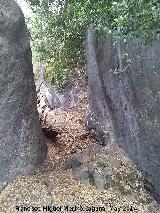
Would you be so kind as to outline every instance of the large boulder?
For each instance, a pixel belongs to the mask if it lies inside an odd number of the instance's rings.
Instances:
[[[86,125],[88,130],[92,131],[92,134],[97,135],[101,144],[105,145],[108,143],[116,143],[122,147],[129,155],[129,156],[143,172],[148,180],[152,183],[157,191],[160,192],[160,60],[160,40],[159,36],[149,40],[133,39],[126,40],[111,38],[98,39],[94,31],[90,27],[88,30],[86,47],[87,59],[88,87],[88,101],[89,103],[86,118]]]
[[[47,151],[46,146],[43,142],[41,134],[36,106],[36,91],[33,76],[31,52],[29,41],[29,35],[26,28],[24,18],[21,10],[14,0],[0,0],[0,190],[7,184],[7,182],[13,179],[19,174],[24,174],[32,171],[41,164],[45,157]]]

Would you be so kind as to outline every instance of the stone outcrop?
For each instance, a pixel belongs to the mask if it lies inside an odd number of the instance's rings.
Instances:
[[[143,185],[143,178],[141,174],[135,167],[132,161],[128,157],[126,153],[120,148],[116,146],[108,145],[104,147],[98,144],[93,144],[93,145],[79,153],[73,154],[74,155],[64,162],[64,169],[68,170],[72,168],[75,179],[84,183],[93,185],[98,188],[105,189],[109,191],[121,193],[123,197],[125,195],[134,201],[134,202],[141,197],[141,192],[145,193],[144,192]]]
[[[127,152],[129,156],[143,172],[148,180],[152,182],[156,190],[160,193],[160,110],[160,40],[159,36],[153,39],[144,41],[139,39],[133,39],[127,40],[111,38],[97,39],[95,32],[91,29],[88,30],[86,46],[87,60],[88,86],[88,100],[89,104],[86,116],[86,126],[93,134],[98,136],[99,142],[103,145],[116,143],[120,146]]]
[[[50,82],[45,76],[46,69],[44,65],[41,65],[40,68],[35,71],[35,75],[37,75],[38,76],[36,80],[35,81],[37,90],[38,100],[38,105],[37,105],[39,112],[40,116],[42,110],[45,110],[45,108],[56,109],[60,108],[63,109],[68,109],[76,105],[81,98],[86,92],[86,90],[84,86],[78,86],[77,84],[73,85],[67,87],[61,91],[58,91]]]
[[[21,10],[14,0],[0,0],[0,104],[0,176],[0,189],[2,189],[9,181],[13,179],[19,174],[23,174],[31,172],[38,166],[39,166],[44,159],[47,151],[46,146],[43,142],[41,134],[36,106],[36,91],[33,78],[33,74],[31,52],[29,42],[29,35],[26,28],[24,18]]]
[[[39,69],[39,72],[40,76],[38,80],[37,78],[36,84],[41,84],[36,86],[38,87],[37,92],[39,104],[38,108],[43,108],[48,107],[52,109],[55,108],[60,108],[61,106],[61,98],[57,91],[55,89],[49,82],[46,78],[45,75],[46,69],[44,65],[41,65]]]

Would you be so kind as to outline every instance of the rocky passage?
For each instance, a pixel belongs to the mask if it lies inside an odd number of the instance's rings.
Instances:
[[[48,83],[45,78],[45,69],[41,66],[41,80],[39,90],[44,91],[45,98],[41,92],[38,102],[39,106],[38,110],[42,124],[43,139],[41,135],[36,106],[36,90],[33,77],[32,69],[31,52],[29,44],[29,37],[22,12],[14,0],[0,1],[0,16],[2,20],[0,29],[0,47],[1,69],[0,88],[1,94],[0,127],[1,131],[0,136],[1,140],[0,189],[2,189],[0,196],[0,213],[35,212],[123,212],[156,213],[160,212],[160,208],[154,200],[144,189],[150,189],[150,185],[121,148],[107,143],[102,143],[102,138],[98,135],[100,141],[104,146],[98,145],[88,132],[84,129],[84,117],[86,106],[86,99],[85,95],[79,96],[80,92],[75,86],[68,94],[68,96],[57,93]],[[101,72],[107,74],[106,83],[102,82],[97,67],[96,60],[96,54],[89,54],[93,52],[91,35],[91,41],[88,46],[89,61],[91,66],[88,67],[89,81],[90,95],[87,96],[94,113],[98,109],[98,116],[103,122],[92,122],[92,124],[98,124],[102,123],[107,130],[106,135],[107,142],[114,141],[114,130],[113,120],[118,124],[116,128],[120,134],[121,145],[125,145],[130,152],[130,156],[138,157],[135,153],[139,154],[137,161],[144,171],[148,169],[153,177],[153,182],[157,181],[157,187],[159,182],[159,169],[157,162],[159,162],[158,148],[159,124],[151,122],[155,117],[159,118],[159,65],[154,68],[155,74],[150,72],[152,64],[151,61],[155,63],[158,59],[159,49],[158,50],[155,58],[151,47],[146,52],[143,48],[141,54],[145,53],[146,64],[143,57],[142,66],[147,74],[146,81],[143,82],[144,77],[139,77],[137,82],[137,76],[133,76],[133,81],[134,91],[141,97],[135,99],[136,106],[135,113],[142,115],[141,124],[145,123],[145,127],[147,142],[143,149],[139,149],[138,153],[133,151],[137,150],[130,144],[136,144],[134,136],[128,129],[136,124],[135,120],[130,119],[130,114],[132,117],[132,108],[126,98],[124,91],[129,92],[123,89],[122,78],[115,80],[115,76],[111,76],[111,72]],[[116,94],[109,93],[107,97],[104,85],[110,86],[109,92],[114,90]],[[113,98],[114,113],[110,113],[113,107],[107,107]],[[142,67],[140,62],[135,57],[136,66]],[[122,66],[122,57],[118,53],[119,63]],[[148,99],[148,94],[156,97],[152,100]],[[151,161],[150,166],[146,161],[149,156]],[[37,170],[35,169],[45,160],[42,166]],[[124,120],[127,128],[122,129]],[[146,100],[141,104],[143,94]],[[158,125],[156,129],[150,128],[154,125]],[[156,152],[151,152],[153,145]],[[147,117],[143,116],[146,112],[146,109],[148,113]],[[112,85],[116,85],[115,90],[112,89]],[[108,85],[108,75],[111,80]],[[124,109],[129,111],[124,113],[123,108],[124,103]],[[143,132],[142,133],[142,139],[145,139]],[[137,105],[139,99],[141,106]],[[99,109],[102,109],[102,113],[99,113]],[[117,108],[119,113],[115,114]],[[158,47],[155,42],[155,49]],[[154,81],[154,85],[149,83]],[[121,95],[123,99],[118,99]],[[101,103],[100,97],[103,99]]]
[[[46,118],[46,125],[53,128],[58,132],[57,139],[57,143],[54,143],[45,137],[48,148],[48,155],[46,160],[41,168],[36,173],[25,176],[20,176],[14,181],[8,184],[6,188],[0,193],[0,213],[6,213],[29,212],[77,212],[107,212],[105,213],[119,212],[159,213],[160,209],[158,205],[144,189],[143,184],[143,177],[126,155],[120,148],[109,146],[104,147],[95,143],[94,139],[90,138],[84,127],[84,114],[86,105],[85,99],[67,111],[60,109],[50,111]]]

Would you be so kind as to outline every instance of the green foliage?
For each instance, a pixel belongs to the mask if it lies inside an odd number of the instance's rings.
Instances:
[[[53,73],[53,77],[52,82],[58,86],[56,87],[63,87],[68,76],[69,72],[73,72],[76,67],[80,69],[85,66],[85,36],[87,27],[92,26],[101,34],[109,36],[111,35],[125,37],[142,37],[144,38],[154,36],[155,34],[160,32],[160,5],[158,0],[121,0],[117,1],[105,0],[41,0],[27,0],[35,13],[29,22],[32,39],[32,47],[35,59],[41,62],[49,64],[50,68]]]

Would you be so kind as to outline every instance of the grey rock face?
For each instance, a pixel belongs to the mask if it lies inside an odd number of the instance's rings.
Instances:
[[[14,0],[0,0],[0,190],[4,187],[6,183],[15,178],[19,174],[24,174],[30,172],[44,160],[47,151],[46,146],[42,141],[36,106],[36,91],[33,79],[33,75],[31,53],[29,42],[29,36],[25,24],[23,15],[19,7]]]
[[[52,109],[54,108],[58,108],[61,107],[61,103],[60,96],[56,91],[51,85],[47,79],[45,77],[45,73],[46,69],[44,65],[41,65],[39,69],[40,75],[41,86],[39,87],[38,96],[40,104],[41,104],[41,99],[44,99],[46,103],[45,107],[46,106],[47,106]]]
[[[138,200],[141,196],[143,185],[143,179],[142,175],[136,168],[133,163],[128,157],[126,153],[120,148],[118,146],[108,145],[104,147],[98,144],[93,144],[89,148],[84,150],[80,153],[76,153],[65,162],[64,166],[69,165],[67,169],[72,168],[75,179],[82,182],[86,184],[90,184],[98,188],[102,188],[113,192],[117,192],[132,198]],[[70,162],[74,163],[75,159],[79,162],[79,165],[72,166]]]
[[[138,166],[153,184],[156,190],[160,192],[160,59],[160,39],[158,36],[152,40],[144,41],[137,39],[131,39],[126,41],[122,40],[118,40],[111,38],[105,39],[98,42],[95,34],[92,29],[88,29],[87,42],[86,48],[87,56],[88,90],[88,96],[89,102],[88,111],[86,117],[86,127],[100,137],[100,143],[104,145],[108,143],[116,143],[122,147],[129,155],[129,156]]]

